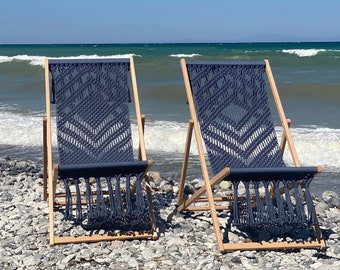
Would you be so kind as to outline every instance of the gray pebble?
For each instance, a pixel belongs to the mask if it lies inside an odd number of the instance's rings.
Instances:
[[[193,213],[189,215],[176,213],[178,179],[166,179],[158,172],[149,172],[151,187],[155,187],[154,199],[156,207],[158,226],[160,230],[159,239],[155,241],[149,240],[117,241],[49,246],[49,238],[48,203],[42,199],[42,174],[40,168],[41,164],[35,164],[30,161],[18,161],[4,158],[0,159],[0,235],[1,239],[0,254],[0,269],[152,269],[266,269],[340,269],[340,222],[339,195],[333,191],[325,191],[320,198],[315,198],[316,208],[323,233],[326,239],[327,250],[322,252],[315,249],[302,249],[294,252],[266,251],[237,251],[221,254],[218,250],[209,212]],[[79,235],[83,234],[83,228],[72,226],[63,221],[63,213],[55,213],[56,231],[61,234],[70,234]],[[220,225],[231,242],[241,242],[247,240],[247,235],[237,230],[230,231],[226,225],[229,217],[228,215],[221,216],[223,221]],[[189,195],[204,184],[203,179],[195,179],[185,186],[185,194]],[[261,240],[271,239],[273,231],[259,230],[256,236]],[[230,187],[217,185],[216,190],[222,194]],[[281,235],[280,239],[291,240],[286,235]],[[307,237],[307,232],[301,232]]]

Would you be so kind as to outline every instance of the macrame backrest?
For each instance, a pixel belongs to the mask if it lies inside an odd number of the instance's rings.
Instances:
[[[278,167],[285,166],[280,152],[272,119],[265,86],[265,62],[238,62],[234,61],[224,62],[210,62],[186,61],[196,110],[201,132],[207,151],[212,170],[215,174],[227,166],[236,168],[255,167]]]
[[[130,96],[128,86],[128,75],[130,63],[128,59],[90,59],[86,60],[49,60],[49,68],[52,78],[52,102],[56,103],[57,138],[58,142],[59,165],[73,164],[92,164],[133,160],[133,153],[129,109]]]

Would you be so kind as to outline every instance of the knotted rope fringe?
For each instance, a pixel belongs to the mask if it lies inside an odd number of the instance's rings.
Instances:
[[[300,227],[306,227],[317,224],[317,219],[312,199],[309,190],[309,186],[313,178],[298,180],[292,180],[270,181],[266,180],[260,181],[231,181],[234,187],[234,203],[233,208],[234,216],[233,225],[243,229],[249,229],[264,228],[289,225]],[[241,183],[243,183],[245,190],[241,191]]]
[[[115,175],[114,177],[94,178],[96,182],[92,185],[87,177],[83,183],[78,179],[74,179],[73,183],[75,187],[75,195],[72,197],[70,180],[67,178],[63,179],[66,197],[65,213],[64,218],[67,220],[71,220],[80,225],[86,229],[125,230],[146,230],[150,229],[150,223],[149,212],[143,190],[141,180],[143,173],[133,175]],[[122,190],[121,184],[125,181],[125,186]],[[82,188],[84,190],[84,184],[86,192],[81,193]],[[86,204],[81,203],[85,200]]]

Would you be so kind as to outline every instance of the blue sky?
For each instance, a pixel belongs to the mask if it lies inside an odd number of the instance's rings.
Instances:
[[[178,42],[249,42],[302,41],[340,41],[340,0],[204,0],[75,0],[1,0],[0,33],[0,44],[6,44],[27,43],[31,44],[84,43],[155,43]]]

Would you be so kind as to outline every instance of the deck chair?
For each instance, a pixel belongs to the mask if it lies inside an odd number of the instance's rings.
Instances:
[[[75,60],[61,59],[46,59],[45,66],[46,100],[46,116],[44,124],[44,197],[49,199],[50,245],[66,243],[91,242],[106,240],[145,239],[157,239],[157,232],[149,182],[146,174],[152,164],[152,160],[147,160],[144,142],[144,115],[141,116],[133,58],[128,59],[79,59]],[[129,88],[129,70],[131,74],[131,79],[138,129],[139,145],[139,151],[133,149],[129,104],[131,100]],[[51,120],[51,103],[56,105],[56,133],[58,148],[58,165],[52,161],[52,143]],[[64,215],[64,220],[56,224],[55,220],[61,211]],[[60,223],[65,225],[66,229],[61,229]]]
[[[210,211],[214,230],[220,252],[235,250],[295,249],[304,248],[326,248],[322,238],[309,188],[314,175],[322,171],[322,167],[301,167],[289,129],[290,121],[286,119],[270,67],[269,61],[187,61],[181,58],[181,65],[191,117],[189,122],[178,196],[178,211]],[[198,189],[190,196],[183,196],[193,131],[195,136],[205,186]],[[271,232],[281,232],[277,235],[287,235],[298,228],[305,229],[311,228],[307,238],[294,241],[269,239],[255,235],[250,239],[251,233],[263,231]],[[269,83],[283,129],[282,139],[279,145],[273,123],[266,86]],[[239,233],[246,231],[245,241],[241,243],[230,242],[227,234],[232,229]],[[215,187],[222,181],[230,181],[232,185],[230,192],[217,196]],[[295,166],[286,166],[282,156],[287,143]],[[227,224],[222,224],[219,209],[231,215]],[[221,226],[226,228],[222,236]]]

